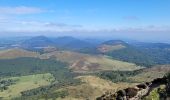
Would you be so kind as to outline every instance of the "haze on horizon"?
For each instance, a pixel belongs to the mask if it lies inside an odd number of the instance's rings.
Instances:
[[[87,37],[99,37],[120,38],[136,40],[143,41],[168,42],[170,43],[170,5],[169,7],[170,1],[168,0],[143,0],[139,1],[135,0],[122,0],[124,1],[116,0],[57,0],[0,0],[0,37],[15,36],[36,36],[40,35],[51,36],[64,36]]]

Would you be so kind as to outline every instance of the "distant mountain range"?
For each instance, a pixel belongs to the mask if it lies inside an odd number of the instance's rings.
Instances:
[[[53,40],[56,45],[62,48],[70,49],[74,49],[73,50],[75,49],[88,48],[94,47],[94,45],[90,43],[83,40],[81,40],[76,38],[65,36],[67,37],[61,37],[54,39]]]
[[[34,37],[26,40],[20,44],[21,48],[25,48],[30,49],[30,48],[37,49],[43,49],[43,48],[51,46],[59,48],[66,49],[74,50],[84,48],[90,48],[94,46],[93,44],[92,46],[92,44],[85,41],[81,40],[71,37],[64,37],[52,38],[48,38],[44,36],[36,36],[38,37]]]
[[[21,43],[21,47],[28,48],[38,48],[39,46],[39,48],[43,47],[41,48],[49,46],[55,46],[55,43],[48,38],[44,36],[36,36],[38,37],[34,37],[30,39],[26,40],[25,41]]]
[[[140,47],[154,49],[165,49],[169,50],[170,48],[170,44],[162,43],[146,43],[142,44],[136,46],[139,47]]]

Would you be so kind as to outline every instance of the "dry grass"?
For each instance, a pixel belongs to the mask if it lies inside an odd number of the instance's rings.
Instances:
[[[9,59],[21,57],[37,57],[40,55],[38,53],[25,50],[21,49],[14,48],[16,49],[12,49],[4,50],[0,51],[0,59]]]
[[[76,78],[82,79],[80,80],[85,83],[83,83],[83,84],[75,86],[71,86],[63,88],[64,89],[56,90],[59,91],[63,90],[68,91],[69,95],[63,100],[84,100],[88,99],[91,100],[95,100],[95,98],[100,96],[104,93],[108,91],[112,91],[113,92],[123,88],[126,88],[130,86],[136,85],[137,84],[123,83],[112,83],[111,81],[105,80],[95,76],[81,76]]]
[[[109,45],[103,44],[105,45],[101,45],[98,49],[100,52],[104,53],[116,50],[119,50],[125,48],[127,47],[121,44],[115,45]]]
[[[47,53],[40,56],[41,59],[43,59],[56,58],[58,60],[69,63],[70,64],[70,68],[74,70],[76,72],[92,71],[105,70],[121,70],[119,71],[126,70],[134,70],[142,68],[132,63],[125,62],[111,59],[108,57],[100,55],[96,55],[96,56],[85,54],[73,52],[67,51],[54,51],[56,52]]]
[[[149,81],[147,82],[151,81],[156,78],[160,78],[164,76],[167,72],[170,72],[170,65],[158,65],[160,66],[155,66],[151,68],[143,69],[145,70],[141,71],[143,72],[133,77],[130,77],[131,80],[134,80],[138,82],[145,82]]]
[[[137,83],[114,83],[108,80],[105,80],[95,76],[80,76],[76,78],[80,78],[83,83],[83,84],[75,86],[70,86],[63,88],[59,90],[56,91],[59,91],[64,90],[69,92],[69,95],[65,98],[62,100],[84,100],[88,99],[91,100],[95,100],[97,96],[98,97],[105,93],[105,92],[110,91],[113,93],[117,91],[118,90],[123,89],[129,87],[133,87],[138,84],[142,82],[151,81],[156,78],[160,77],[164,77],[162,76],[165,75],[166,72],[170,72],[170,65],[164,65],[160,66],[157,66],[153,68],[150,68],[144,69],[142,73],[136,76],[130,78],[130,79],[138,81]],[[61,98],[57,99],[60,100]]]

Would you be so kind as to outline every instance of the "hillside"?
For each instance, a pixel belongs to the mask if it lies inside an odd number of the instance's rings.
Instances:
[[[68,73],[69,75],[69,70],[66,63],[63,63],[59,61],[48,59],[43,59],[27,57],[19,57],[21,58],[7,59],[0,59],[0,78],[6,77],[15,76],[30,75],[40,73],[51,73],[55,74],[54,71],[58,74],[63,74]],[[60,70],[60,71],[58,70],[59,68]]]
[[[139,84],[130,87],[126,87],[126,88],[122,90],[120,88],[115,94],[115,92],[111,90],[107,90],[110,92],[107,92],[100,97],[95,100],[103,100],[105,98],[107,100],[117,100],[116,98],[129,98],[128,95],[132,97],[129,97],[133,100],[133,98],[137,98],[134,100],[140,100],[139,98],[143,98],[142,100],[160,100],[159,97],[160,93],[163,93],[159,90],[161,89],[157,90],[159,89],[157,88],[161,88],[163,84],[164,86],[164,88],[166,84],[167,86],[167,73],[169,73],[170,72],[170,68],[169,65],[158,65],[160,66],[155,66],[151,68],[147,68],[139,70],[138,70],[135,72],[117,72],[117,75],[115,72],[111,73],[111,72],[106,74],[106,72],[104,73],[100,73],[102,74],[102,78],[104,78],[111,81],[115,80],[114,76],[115,74],[117,78],[118,76],[120,80],[122,78],[120,77],[125,77],[124,80],[134,83]],[[153,98],[157,98],[158,99],[153,99]],[[118,100],[122,100],[123,99],[118,99]],[[120,94],[121,93],[122,93],[124,94]],[[165,91],[165,87],[164,89]],[[123,95],[123,97],[121,96]],[[126,100],[128,99],[124,99]],[[125,94],[127,95],[124,95]],[[125,96],[127,97],[124,97]]]
[[[65,87],[61,89],[57,90],[58,91],[67,91],[68,93],[69,94],[65,97],[63,98],[59,98],[56,100],[61,100],[59,99],[66,100],[84,100],[88,99],[91,100],[95,100],[95,98],[101,95],[106,91],[109,90],[117,91],[118,89],[122,89],[127,87],[129,86],[133,86],[133,84],[125,83],[112,83],[111,81],[105,80],[95,76],[80,76],[76,78],[80,79],[83,83],[82,84],[74,86],[71,86]]]
[[[39,53],[35,52],[33,52],[21,49],[15,48],[16,49],[12,49],[2,50],[0,52],[0,59],[9,59],[23,57],[38,57],[39,55]]]
[[[68,51],[54,51],[56,52],[47,53],[40,56],[41,59],[45,59],[54,58],[60,61],[69,63],[70,67],[73,71],[80,72],[87,71],[91,71],[108,70],[133,70],[140,69],[141,67],[134,65],[136,64],[121,61],[110,59],[110,58],[106,56],[96,55],[94,56],[86,54],[74,52]]]
[[[145,68],[133,71],[103,71],[96,73],[97,76],[102,78],[103,79],[109,80],[113,82],[121,82],[119,81],[124,82],[135,83],[139,83],[151,81],[154,79],[163,77],[166,73],[170,72],[170,66],[168,65],[161,65],[157,66],[154,66],[150,68]]]
[[[123,49],[126,48],[127,44],[123,41],[119,40],[108,40],[110,41],[106,41],[99,45],[100,46],[96,49],[100,52],[103,53],[113,52],[112,51]]]
[[[64,37],[53,38],[52,40],[55,44],[61,48],[71,50],[77,50],[86,48],[90,48],[94,47],[94,45],[86,41],[72,37],[66,36]]]
[[[52,46],[56,46],[56,45],[53,41],[48,38],[44,36],[38,36],[36,37],[35,37],[28,39],[24,41],[20,44],[22,48],[31,49],[31,48],[38,49],[43,49],[45,47]]]
[[[115,40],[109,40],[111,41],[107,41],[101,44],[98,49],[100,52],[101,53],[108,56],[112,57],[113,59],[117,59],[117,60],[129,62],[134,63],[138,65],[146,66],[150,66],[152,63],[153,65],[152,61],[152,57],[148,56],[148,55],[138,48],[135,47],[131,45],[126,43],[126,42],[118,40],[117,41]]]
[[[136,64],[138,65],[142,65],[148,67],[155,65],[170,64],[170,60],[169,58],[170,52],[169,47],[170,49],[170,45],[165,43],[140,43],[137,42],[133,43],[128,43],[126,44],[126,48],[124,48],[118,49],[118,46],[117,49],[119,50],[114,50],[107,52],[103,53],[105,54],[112,57],[113,59],[117,59],[123,61],[131,62]]]
[[[170,65],[157,65],[159,66],[154,66],[151,68],[142,69],[139,74],[136,75],[132,77],[130,77],[130,79],[138,82],[145,82],[150,81],[154,79],[163,77],[166,73],[170,72]]]
[[[34,52],[26,50],[20,49],[11,49],[0,51],[0,58],[3,59],[12,59],[26,57],[36,58],[45,59],[54,59],[58,60],[62,62],[65,62],[69,64],[70,68],[71,69],[76,72],[96,71],[105,70],[133,70],[140,69],[140,67],[132,63],[125,62],[111,59],[109,57],[100,55],[92,55],[80,53],[69,51],[65,51],[57,50],[56,48],[50,47],[48,48],[50,49],[44,49],[46,53],[40,55],[38,52]]]
[[[151,81],[136,85],[135,86],[126,88],[121,90],[121,89],[114,93],[110,92],[108,92],[104,94],[100,97],[96,98],[96,100],[169,100],[170,96],[169,88],[170,84],[170,74],[168,74],[161,78],[158,78],[154,79]]]

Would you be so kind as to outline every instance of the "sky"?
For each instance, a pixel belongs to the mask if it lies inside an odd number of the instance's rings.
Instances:
[[[96,37],[123,38],[144,41],[151,41],[170,42],[170,0],[0,0],[0,37],[7,36],[35,36],[39,35],[56,36],[67,36]]]

